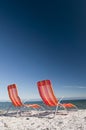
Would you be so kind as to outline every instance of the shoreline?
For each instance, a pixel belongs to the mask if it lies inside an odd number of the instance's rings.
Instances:
[[[68,114],[65,114],[65,111],[59,111],[55,117],[56,118],[52,118],[52,114],[47,112],[47,114],[45,111],[41,112],[41,114],[40,113],[39,112],[39,117],[38,118],[37,111],[29,111],[32,112],[28,114],[26,113],[25,112],[26,115],[19,116],[17,117],[11,113],[6,116],[4,115],[0,115],[0,129],[3,130],[86,130],[86,109],[82,110],[74,111],[69,111]],[[43,115],[41,117],[40,115],[41,115]]]

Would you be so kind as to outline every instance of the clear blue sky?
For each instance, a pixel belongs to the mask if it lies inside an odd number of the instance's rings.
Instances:
[[[22,99],[35,99],[40,98],[38,92],[36,83],[40,80],[46,79],[50,79],[52,83],[55,93],[57,97],[85,97],[86,99],[86,6],[85,8],[86,2],[83,0],[75,0],[71,1],[67,0],[66,1],[50,0],[21,0],[0,0],[0,100],[8,100],[7,87],[9,84],[16,83],[18,87],[19,94]]]

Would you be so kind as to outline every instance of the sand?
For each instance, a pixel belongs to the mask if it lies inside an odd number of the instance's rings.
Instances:
[[[16,118],[16,115],[12,113],[11,113],[7,115],[2,115],[1,113],[0,118],[0,130],[86,130],[86,108],[85,110],[71,111],[70,111],[67,113],[64,112],[66,111],[61,111],[57,113],[57,114],[53,119],[53,114],[50,113],[52,112],[48,112],[42,111],[44,112],[39,112],[39,117],[36,111],[31,111],[31,115],[30,113],[25,113],[21,115],[23,116],[17,116]]]

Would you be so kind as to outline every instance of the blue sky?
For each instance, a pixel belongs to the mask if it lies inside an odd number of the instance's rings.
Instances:
[[[37,81],[46,79],[50,79],[52,83],[55,93],[57,97],[77,97],[86,98],[86,36],[86,11],[85,4],[86,4],[84,0],[80,1],[75,0],[70,2],[68,0],[59,2],[56,0],[53,1],[49,0],[43,1],[37,0],[27,1],[29,0],[22,1],[16,0],[18,1],[5,0],[4,2],[1,0],[0,3],[0,89],[1,87],[0,94],[0,100],[7,100],[9,99],[7,91],[7,87],[9,84],[16,83],[18,87],[19,94],[22,99],[36,99],[40,98],[37,88]]]

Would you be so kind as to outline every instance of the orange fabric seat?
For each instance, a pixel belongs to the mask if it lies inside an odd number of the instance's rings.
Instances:
[[[34,108],[40,108],[40,105],[36,104],[24,104],[24,106]]]
[[[70,103],[64,103],[63,106],[67,108],[75,107],[75,105]]]

